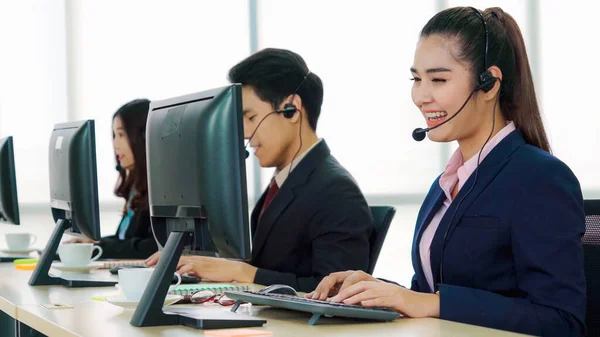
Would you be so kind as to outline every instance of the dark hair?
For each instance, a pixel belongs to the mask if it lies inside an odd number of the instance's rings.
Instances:
[[[298,88],[297,93],[301,98],[311,128],[316,131],[323,100],[323,85],[321,79],[315,74],[310,72],[303,58],[297,54],[288,50],[267,48],[248,57],[230,69],[228,77],[231,83],[239,83],[250,86],[260,99],[271,104],[274,110],[278,109],[285,99]],[[307,74],[306,80],[302,81]]]
[[[124,105],[116,111],[113,117],[113,121],[118,116],[121,120],[125,131],[128,137],[130,146],[134,157],[134,167],[127,176],[126,170],[121,167],[116,156],[117,164],[117,169],[119,172],[119,176],[115,190],[115,195],[123,198],[128,201],[132,188],[136,190],[136,194],[130,202],[131,209],[135,212],[142,211],[148,209],[148,190],[146,160],[146,147],[145,143],[146,123],[149,109],[150,101],[146,99],[136,99]],[[123,209],[126,213],[127,203]],[[116,136],[113,131],[113,138]]]
[[[496,66],[501,69],[503,76],[500,90],[499,105],[506,119],[514,122],[516,127],[522,132],[527,143],[549,152],[551,151],[540,113],[523,36],[514,18],[500,8],[489,8],[482,12],[487,24],[489,43],[487,67]],[[485,31],[481,17],[477,14],[476,9],[469,7],[456,7],[447,9],[435,15],[425,26],[421,32],[421,37],[436,35],[456,40],[458,46],[455,57],[459,61],[465,61],[471,65],[474,86],[478,84],[479,76],[485,69],[484,61],[485,49]]]

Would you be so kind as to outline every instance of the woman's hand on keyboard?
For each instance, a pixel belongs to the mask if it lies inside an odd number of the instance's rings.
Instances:
[[[306,298],[321,300],[325,300],[330,297],[337,295],[341,291],[361,281],[365,281],[382,282],[372,276],[362,271],[345,271],[343,272],[339,272],[333,273],[323,279],[314,291],[306,295]]]
[[[427,317],[439,317],[440,305],[440,298],[438,294],[424,293],[416,292],[397,285],[385,282],[361,281],[341,291],[330,300],[333,302],[339,302],[351,305],[361,305],[365,307],[378,307],[391,308],[401,313],[406,316],[418,318]]]

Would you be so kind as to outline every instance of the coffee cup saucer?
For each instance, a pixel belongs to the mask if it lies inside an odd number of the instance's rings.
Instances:
[[[1,252],[9,254],[31,254],[29,253],[34,252],[37,250],[34,248],[18,249],[14,249],[5,248],[1,249],[0,248],[0,252]]]
[[[52,264],[52,268],[65,272],[88,272],[91,270],[102,268],[104,264],[101,262],[90,262],[89,264],[81,266],[67,266],[63,264],[65,263],[59,262],[55,262]]]
[[[107,297],[104,300],[109,303],[123,308],[126,310],[132,310],[136,309],[136,308],[139,303],[139,301],[128,300],[124,295],[115,296]],[[181,295],[169,294],[165,298],[163,306],[168,306],[180,300],[182,297]]]

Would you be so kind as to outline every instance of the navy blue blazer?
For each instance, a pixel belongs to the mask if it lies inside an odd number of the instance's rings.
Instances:
[[[373,218],[367,203],[359,187],[352,176],[331,154],[324,139],[312,149],[299,163],[282,185],[270,204],[260,216],[266,196],[266,189],[256,205],[251,216],[251,229],[253,236],[253,243],[251,264],[258,267],[254,283],[263,285],[282,284],[288,285],[299,291],[308,292],[314,290],[322,278],[334,272],[348,270],[367,270],[369,265],[369,238],[374,229]]]
[[[585,219],[582,194],[578,180],[567,166],[552,155],[526,143],[520,131],[516,130],[500,142],[481,163],[476,184],[457,210],[457,202],[453,202],[442,219],[433,239],[430,251],[435,290],[440,292],[440,318],[453,321],[535,335],[550,336],[583,336],[585,329],[586,290],[581,239],[585,229]],[[422,233],[442,204],[445,197],[437,178],[432,186],[419,212],[412,248],[412,259],[415,272],[411,287],[414,291],[431,292],[423,272],[418,248]],[[440,284],[440,262],[444,232],[450,225],[443,254],[443,284]],[[461,200],[474,183],[473,173],[454,200]],[[456,215],[453,221],[449,223],[456,209]]]

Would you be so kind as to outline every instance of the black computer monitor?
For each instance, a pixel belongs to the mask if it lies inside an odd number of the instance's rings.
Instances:
[[[182,253],[214,256],[246,260],[251,257],[246,180],[244,138],[242,116],[241,85],[236,84],[225,87],[151,103],[146,131],[149,201],[152,225],[159,238],[168,237],[159,261],[130,323],[136,326],[148,326],[181,324],[198,328],[220,328],[263,325],[264,321],[251,318],[245,319],[235,315],[216,319],[205,319],[162,313],[163,302]]]
[[[0,138],[0,223],[5,223],[17,225],[20,224],[18,202],[14,157],[13,138],[10,136],[5,138]]]
[[[64,231],[70,234],[86,237],[93,240],[99,240],[101,236],[100,231],[98,197],[95,136],[94,120],[87,120],[68,123],[56,124],[51,135],[49,145],[49,170],[50,204],[53,217],[56,224],[61,220],[70,224]]]
[[[186,96],[151,103],[147,126],[147,157],[150,211],[152,224],[155,229],[164,229],[160,235],[165,243],[164,232],[189,232],[191,240],[186,243],[183,253],[243,259],[250,259],[250,244],[242,116],[239,86],[230,86]]]
[[[49,276],[48,272],[64,232],[96,240],[101,239],[99,216],[95,136],[95,128],[93,119],[74,122],[64,123],[55,125],[50,138],[49,147],[49,163],[50,203],[53,219],[56,224],[55,229],[29,281],[29,285],[50,285],[61,284],[73,287],[96,286],[111,286],[117,282],[71,280]]]

